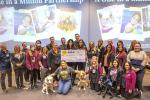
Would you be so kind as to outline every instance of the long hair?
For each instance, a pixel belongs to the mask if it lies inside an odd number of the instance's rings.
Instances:
[[[119,60],[118,59],[114,59],[112,64],[112,68],[114,68],[114,64],[113,66],[114,61],[116,61],[118,65],[117,64],[117,68],[119,68]]]
[[[131,70],[132,66],[130,62],[126,61],[124,64],[123,69],[123,73],[126,73],[125,64],[128,63],[130,68],[128,69]]]
[[[70,49],[74,48],[74,43],[73,39],[69,39],[67,42],[67,49]],[[72,44],[71,48],[70,48],[69,43],[72,42]]]
[[[14,50],[14,54],[22,52],[21,51],[20,46],[19,45],[15,45]]]
[[[104,55],[108,52],[107,49],[108,45],[109,46],[111,47],[110,49],[110,52],[112,52],[112,47],[112,45],[108,44],[105,49]]]

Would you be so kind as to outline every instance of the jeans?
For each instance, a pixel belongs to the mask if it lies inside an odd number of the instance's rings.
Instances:
[[[17,87],[22,87],[23,85],[23,69],[21,68],[19,68],[15,70],[15,75],[16,83]]]
[[[12,69],[9,69],[1,71],[1,86],[2,90],[6,90],[6,86],[5,81],[6,75],[7,73],[8,81],[8,87],[12,87]]]
[[[59,80],[59,84],[58,91],[61,95],[62,94],[66,95],[69,91],[71,87],[71,80]]]

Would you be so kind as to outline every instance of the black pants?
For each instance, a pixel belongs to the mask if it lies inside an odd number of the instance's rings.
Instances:
[[[36,85],[37,81],[37,69],[33,69],[33,71],[32,69],[30,73],[31,75],[30,80],[31,86]]]
[[[8,87],[12,87],[12,70],[10,69],[5,70],[1,71],[1,86],[2,90],[6,90],[6,86],[5,81],[6,74],[7,74],[8,80]]]
[[[106,66],[104,66],[104,67],[106,74],[107,76],[108,74],[109,68]]]
[[[96,91],[97,93],[99,90],[99,84],[98,83],[94,83],[90,82],[90,87],[91,89]]]
[[[30,71],[26,68],[28,67],[25,67],[23,68],[24,76],[25,81],[29,82],[27,81],[29,81]]]
[[[17,87],[22,87],[23,85],[23,68],[19,68],[15,70],[15,75],[16,83]]]
[[[41,80],[40,69],[37,69],[37,74],[38,80]]]
[[[136,87],[138,90],[142,90],[142,86],[144,74],[144,70],[142,70],[136,73],[136,75],[137,79],[136,77]]]

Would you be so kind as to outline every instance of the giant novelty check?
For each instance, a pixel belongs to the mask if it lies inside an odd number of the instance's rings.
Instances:
[[[85,54],[85,50],[61,50],[61,60],[65,60],[67,62],[85,62],[85,56],[86,58]]]

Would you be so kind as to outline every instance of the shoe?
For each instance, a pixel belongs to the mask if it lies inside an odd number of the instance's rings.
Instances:
[[[41,80],[37,80],[38,83],[41,83]]]
[[[25,88],[25,86],[23,85],[19,86],[22,88]]]
[[[38,87],[35,83],[34,88],[38,88]]]

